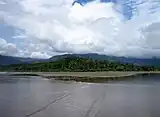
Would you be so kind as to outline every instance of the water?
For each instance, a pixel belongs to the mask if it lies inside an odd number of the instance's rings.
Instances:
[[[66,82],[62,82],[46,80],[39,77],[14,77],[0,76],[0,117],[160,117],[160,81],[159,76],[151,76],[137,77],[137,78],[124,81],[120,81],[116,82],[99,84],[100,83],[86,83]]]

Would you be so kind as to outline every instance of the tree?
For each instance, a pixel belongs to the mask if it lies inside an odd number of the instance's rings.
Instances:
[[[46,72],[51,71],[93,71],[91,72],[96,71],[150,71],[159,70],[159,68],[156,68],[152,66],[140,66],[132,64],[122,64],[119,62],[103,61],[93,60],[84,58],[76,57],[68,57],[66,58],[57,60],[57,61],[41,63],[24,64],[14,65],[4,66],[0,66],[0,71],[42,71]]]

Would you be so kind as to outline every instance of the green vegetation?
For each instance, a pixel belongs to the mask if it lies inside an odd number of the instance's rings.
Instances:
[[[0,71],[8,71],[25,72],[59,72],[63,71],[76,72],[87,72],[104,71],[154,71],[158,70],[157,68],[145,66],[140,66],[132,64],[122,64],[119,62],[104,61],[100,61],[89,59],[77,57],[72,56],[74,57],[69,57],[52,62],[37,63],[27,64],[20,64],[16,65],[2,66],[0,67]]]

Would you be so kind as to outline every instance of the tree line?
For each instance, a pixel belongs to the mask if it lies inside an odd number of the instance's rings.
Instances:
[[[105,60],[106,61],[101,61],[84,58],[76,57],[68,57],[66,58],[51,62],[38,63],[26,64],[11,65],[5,66],[0,66],[0,71],[8,71],[25,72],[58,72],[62,71],[71,72],[87,72],[104,71],[154,71],[159,69],[152,66],[143,66],[131,64],[125,63],[127,64],[123,64],[117,61],[118,62],[113,62]]]

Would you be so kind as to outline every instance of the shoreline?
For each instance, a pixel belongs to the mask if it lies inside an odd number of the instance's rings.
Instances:
[[[152,75],[160,75],[160,71],[141,71],[137,72],[133,71],[127,72],[129,71],[124,72],[114,71],[109,71],[107,72],[0,72],[1,75],[17,76],[39,76],[43,78],[58,80],[69,81],[87,82],[99,82],[108,81],[119,80],[129,78],[133,78],[137,76]]]

